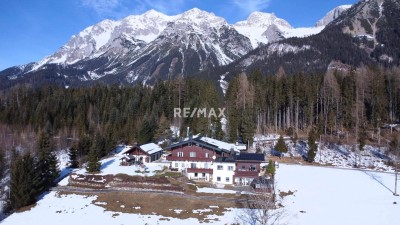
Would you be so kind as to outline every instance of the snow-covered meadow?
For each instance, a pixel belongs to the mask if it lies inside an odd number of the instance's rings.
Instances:
[[[399,224],[400,218],[400,197],[393,196],[394,184],[394,174],[389,173],[367,172],[358,170],[336,169],[319,167],[292,165],[281,165],[277,171],[277,186],[280,191],[294,191],[294,195],[285,197],[284,202],[286,213],[285,221],[292,225],[315,225],[322,224],[326,225],[351,224],[375,225],[377,224],[394,225]]]
[[[106,204],[104,203],[95,202],[98,196],[66,195],[60,195],[55,192],[51,192],[46,195],[38,202],[37,206],[26,212],[20,213],[16,213],[4,220],[2,224],[12,225],[31,224],[52,225],[56,224],[61,225],[68,225],[72,224],[79,225],[92,224],[101,225],[120,224],[118,225],[141,224],[147,224],[151,225],[156,224],[172,224],[176,225],[195,224],[201,224],[197,219],[193,218],[182,220],[174,218],[167,218],[156,215],[144,215],[105,211],[100,205]],[[235,217],[237,213],[237,209],[232,209],[231,211],[227,211],[223,217],[218,217],[226,224],[234,223]],[[221,221],[216,221],[215,223],[211,222],[210,224],[221,224]]]
[[[393,196],[394,174],[390,173],[370,172],[355,170],[327,168],[319,167],[281,164],[277,171],[277,189],[284,192],[293,191],[293,195],[286,196],[283,201],[285,208],[286,214],[281,222],[291,225],[323,225],[353,224],[374,225],[378,224],[395,225],[400,221],[400,197]],[[128,214],[126,213],[105,211],[100,204],[93,204],[98,196],[59,195],[55,192],[50,192],[41,199],[35,207],[28,211],[14,214],[5,219],[2,224],[7,225],[17,225],[24,224],[28,221],[32,224],[52,225],[56,222],[61,225],[66,224],[176,224],[201,224],[201,222],[194,218],[182,220],[175,218],[167,218],[155,215]],[[210,224],[234,224],[241,213],[241,209],[233,209],[220,216],[214,214],[211,218],[219,218],[218,222],[212,220]]]

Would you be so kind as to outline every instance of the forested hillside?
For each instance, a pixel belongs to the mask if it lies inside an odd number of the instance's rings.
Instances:
[[[170,126],[177,126],[184,132],[189,126],[192,133],[224,138],[234,141],[241,140],[246,143],[256,133],[272,132],[277,133],[289,130],[293,133],[306,132],[313,127],[318,128],[320,134],[331,134],[340,131],[356,132],[360,129],[372,130],[385,123],[397,122],[400,115],[399,68],[388,70],[363,66],[357,69],[352,69],[348,72],[329,71],[325,74],[305,74],[299,73],[289,77],[281,67],[278,74],[267,76],[258,72],[247,75],[241,74],[231,81],[225,96],[218,92],[215,84],[210,81],[191,79],[178,79],[171,81],[157,82],[154,87],[138,86],[130,87],[108,86],[96,86],[89,88],[77,88],[67,89],[54,86],[48,86],[35,89],[23,86],[17,87],[1,95],[0,122],[19,131],[29,126],[35,131],[45,130],[55,135],[77,138],[97,136],[102,137],[109,147],[119,142],[134,143],[146,143],[152,141],[159,141],[170,138]],[[226,106],[227,123],[225,136],[222,130],[221,119],[200,117],[174,118],[174,108],[217,108]],[[181,133],[184,137],[186,132]]]

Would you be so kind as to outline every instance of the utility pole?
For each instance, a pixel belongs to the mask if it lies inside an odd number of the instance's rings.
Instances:
[[[320,160],[320,164],[321,162],[321,156],[322,158],[321,153],[321,149],[322,151],[321,147],[322,143],[321,142],[321,136],[323,135],[320,135],[319,145],[318,152],[319,150],[319,154],[320,158],[319,156]]]
[[[397,192],[397,183],[398,179],[397,176],[398,178],[398,173],[397,169],[398,165],[397,161],[397,157],[396,156],[395,169],[395,187],[394,194],[395,196],[399,196],[399,194]]]

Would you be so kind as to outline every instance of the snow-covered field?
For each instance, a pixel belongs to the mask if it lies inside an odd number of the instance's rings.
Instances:
[[[153,215],[128,214],[126,213],[105,211],[102,207],[91,203],[96,200],[97,196],[65,195],[61,195],[61,196],[54,192],[51,192],[46,195],[38,202],[37,206],[29,211],[21,213],[16,213],[4,220],[2,224],[7,225],[37,224],[44,225],[72,225],[70,224],[79,225],[91,224],[104,225],[116,224],[121,225],[138,224],[150,224],[148,225],[165,224],[183,225],[190,224],[201,224],[197,219],[193,218],[182,220],[174,218],[168,218],[168,220],[161,216]],[[237,214],[237,209],[233,209],[230,211],[226,212],[224,216],[210,216],[210,218],[218,218],[222,221],[212,221],[208,224],[230,224],[235,222],[235,218]]]
[[[400,197],[393,196],[394,182],[394,174],[381,173],[375,172],[364,172],[356,170],[348,170],[316,167],[292,165],[281,165],[277,172],[277,185],[279,190],[286,192],[290,190],[295,192],[293,196],[288,196],[284,199],[284,203],[287,215],[285,219],[290,225],[317,225],[321,224],[328,225],[351,224],[374,225],[380,224],[391,225],[399,224],[400,218]]]
[[[277,188],[281,191],[293,191],[294,195],[286,196],[283,202],[285,206],[286,215],[281,222],[291,225],[328,225],[351,224],[376,225],[378,224],[397,225],[400,220],[400,197],[393,196],[394,174],[374,172],[365,172],[361,171],[294,165],[287,165],[281,164],[277,171]],[[63,195],[59,196],[56,192],[50,192],[39,201],[37,205],[29,211],[14,214],[4,220],[2,225],[15,225],[26,224],[28,220],[30,224],[53,225],[55,222],[60,225],[67,224],[147,224],[201,224],[196,218],[181,220],[175,218],[161,219],[162,217],[155,215],[144,215],[105,211],[99,203],[94,204],[91,202],[96,202],[97,196]],[[211,224],[231,224],[237,222],[238,215],[243,212],[239,209],[233,209],[222,216],[213,215],[212,218],[218,218],[220,221],[211,221]],[[207,190],[214,193],[216,190]]]

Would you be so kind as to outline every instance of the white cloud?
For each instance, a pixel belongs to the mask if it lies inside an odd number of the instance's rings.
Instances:
[[[270,0],[233,0],[234,5],[238,8],[244,13],[242,14],[247,14],[251,13],[255,11],[261,11],[265,9],[269,6]]]
[[[82,5],[85,7],[93,9],[96,13],[101,14],[106,14],[111,12],[120,6],[122,1],[120,0],[82,0]]]
[[[118,18],[134,14],[140,14],[148,10],[153,9],[160,12],[167,14],[173,14],[181,12],[185,7],[188,0],[126,0],[81,0],[83,6],[90,9],[94,11],[99,15],[103,17],[109,17]]]
[[[188,1],[182,0],[138,0],[143,3],[147,9],[153,9],[160,12],[168,14],[173,14],[181,12],[184,8],[186,4],[184,4]]]

